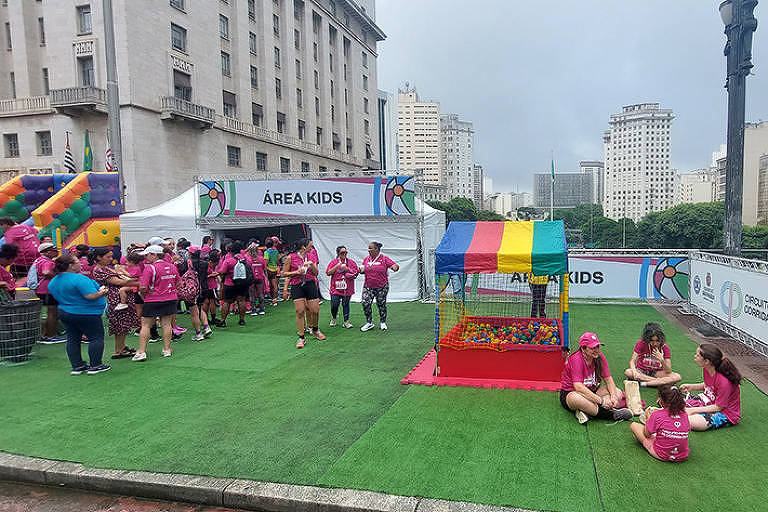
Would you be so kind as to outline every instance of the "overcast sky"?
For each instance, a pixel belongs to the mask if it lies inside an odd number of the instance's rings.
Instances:
[[[620,111],[623,105],[654,101],[674,111],[670,165],[681,173],[710,165],[712,152],[725,142],[727,99],[725,88],[724,29],[717,8],[721,0],[531,0],[376,0],[376,19],[388,38],[379,45],[378,87],[394,93],[407,81],[416,87],[421,98],[440,101],[442,113],[456,113],[475,124],[475,159],[494,180],[494,191],[532,190],[532,172],[548,172],[552,150],[557,172],[578,170],[579,160],[603,159],[602,134],[608,127],[609,115]],[[753,43],[754,76],[747,77],[747,121],[768,120],[768,70],[768,62],[761,62],[761,56],[768,60],[768,21],[760,18],[761,4],[755,11],[759,24]]]

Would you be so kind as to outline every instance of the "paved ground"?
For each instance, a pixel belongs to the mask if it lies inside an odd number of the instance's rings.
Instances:
[[[242,512],[235,509],[211,507],[139,499],[84,492],[71,489],[28,485],[6,482],[0,482],[0,510],[4,512]]]

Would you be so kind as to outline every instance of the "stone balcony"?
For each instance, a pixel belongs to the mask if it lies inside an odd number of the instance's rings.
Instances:
[[[211,108],[200,105],[181,99],[171,96],[160,97],[161,110],[160,117],[164,120],[174,120],[191,122],[201,128],[205,129],[209,128],[214,124],[215,116],[215,110]]]
[[[107,95],[106,90],[90,86],[84,87],[74,87],[59,89],[51,89],[50,105],[58,111],[64,114],[77,117],[85,113],[107,113]]]
[[[49,96],[39,96],[23,98],[19,98],[0,101],[0,117],[11,117],[52,113],[53,111],[50,104]]]

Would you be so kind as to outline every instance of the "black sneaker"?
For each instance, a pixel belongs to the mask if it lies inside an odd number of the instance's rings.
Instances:
[[[71,369],[71,375],[79,375],[84,373],[89,370],[89,366],[88,365],[84,365],[79,367]]]
[[[86,373],[89,375],[92,375],[100,373],[105,372],[111,369],[112,368],[108,365],[102,364],[97,366],[88,368]]]
[[[223,321],[219,321],[215,326],[219,328],[226,328],[227,326],[225,322]]]
[[[239,319],[238,325],[241,326],[245,326],[246,324],[244,320],[242,318],[240,321]]]
[[[632,419],[633,415],[629,408],[621,408],[619,409],[613,409],[613,419],[616,421],[624,420],[628,420]]]
[[[177,334],[173,333],[172,336],[172,341],[175,341],[180,339],[184,336],[181,334]]]

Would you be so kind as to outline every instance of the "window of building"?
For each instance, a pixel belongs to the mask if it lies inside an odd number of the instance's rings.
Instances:
[[[191,75],[182,72],[175,69],[173,73],[174,85],[174,96],[175,98],[187,101],[191,101],[192,94],[191,79]]]
[[[37,150],[39,156],[51,156],[52,154],[51,131],[42,131],[40,132],[36,132],[37,140]]]
[[[255,0],[248,0],[248,14],[250,19],[255,21],[256,19],[256,11]]]
[[[321,17],[317,12],[313,11],[313,33],[318,34],[319,34],[321,23],[322,18]]]
[[[329,3],[329,10],[334,16],[336,13],[336,5],[334,0],[330,0]]]
[[[306,132],[306,126],[304,121],[302,120],[298,120],[298,138],[301,140],[305,140]]]
[[[219,21],[220,37],[224,39],[229,39],[229,27],[228,18],[220,13],[219,17]]]
[[[290,159],[282,157],[280,157],[280,167],[281,173],[290,173],[291,171]]]
[[[365,114],[369,113],[369,102],[368,98],[363,98],[363,110]]]
[[[236,118],[236,95],[233,93],[227,91],[223,91],[223,113],[225,117]]]
[[[314,85],[315,89],[319,89],[319,74],[317,70],[314,70]]]
[[[313,59],[316,64],[318,61],[318,45],[315,41],[313,44]]]
[[[300,31],[295,29],[294,32],[294,45],[295,49],[300,50],[301,48],[301,35]]]
[[[363,75],[363,89],[367,91],[368,89],[368,77],[365,75]]]
[[[230,56],[228,53],[221,51],[221,71],[224,76],[231,76]]]
[[[297,59],[295,62],[296,73],[296,77],[297,79],[301,79],[301,74],[302,76],[301,69],[301,61]]]
[[[280,68],[280,50],[278,47],[274,47],[274,61],[275,67]]]
[[[296,88],[296,98],[297,108],[301,109],[302,107],[303,109],[303,98],[302,91],[300,88]]]
[[[48,68],[42,68],[42,73],[43,89],[44,95],[50,95],[49,74]]]
[[[263,120],[263,109],[262,105],[256,103],[252,103],[252,124],[256,126],[262,126]]]
[[[12,133],[14,134],[4,134],[5,157],[8,158],[19,157],[20,153],[19,151],[18,138],[18,134]]]
[[[338,151],[340,150],[340,147],[341,143],[339,137],[337,133],[332,133],[332,146],[333,150]]]
[[[259,152],[257,152],[256,155],[256,168],[257,170],[266,171],[267,167],[267,154]]]
[[[363,51],[361,54],[362,58],[362,63],[363,67],[367,68],[368,66],[368,57],[367,53]]]
[[[186,50],[187,38],[187,31],[183,28],[177,25],[172,23],[171,26],[171,40],[172,48],[179,51],[185,52]]]
[[[326,166],[319,166],[318,169],[319,173],[324,174],[328,172],[328,170]]]
[[[281,99],[282,95],[281,86],[281,81],[279,78],[275,78],[275,87],[276,97],[277,99]]]
[[[351,138],[347,138],[346,141],[346,153],[351,155],[353,147],[352,146],[352,140]]]
[[[331,98],[334,98],[335,96],[334,80],[330,80],[330,94]]]
[[[321,145],[322,143],[322,136],[323,132],[322,128],[318,127],[316,131],[316,141],[317,145]]]
[[[333,105],[331,105],[331,121],[334,122],[335,122],[335,106]]]
[[[83,5],[81,6],[77,6],[76,9],[78,28],[78,34],[90,34],[92,31],[92,22],[91,9],[90,5]]]
[[[294,18],[297,20],[301,20],[303,17],[304,7],[304,3],[300,1],[294,1]]]
[[[331,47],[335,47],[336,45],[337,31],[333,26],[329,26],[329,43]]]
[[[184,0],[170,0],[170,4],[171,6],[181,10],[184,10]]]
[[[16,91],[15,74],[14,72],[10,72],[9,76],[10,80],[11,92],[11,96],[14,100],[16,97]]]
[[[227,145],[227,162],[229,166],[241,167],[241,148],[236,146]]]
[[[344,25],[348,27],[350,26],[350,17],[348,13],[346,12],[345,11],[343,16],[344,24]]]
[[[310,166],[309,162],[301,162],[301,172],[305,174],[309,173],[310,171]]]
[[[12,42],[11,31],[11,27],[9,22],[5,22],[6,42],[6,46],[8,51],[12,50]]]
[[[315,97],[315,105],[316,115],[319,116],[320,114],[320,101],[318,97]]]
[[[249,32],[249,49],[250,53],[255,55],[257,52],[257,37],[255,33],[251,32]]]
[[[277,14],[273,14],[273,32],[275,36],[279,37],[280,33],[280,22],[279,17]]]
[[[43,16],[38,18],[39,38],[39,42],[41,46],[45,46],[46,44],[46,38],[45,31],[44,20]]]
[[[251,87],[254,88],[258,88],[258,69],[254,66],[250,66],[250,79]]]
[[[364,120],[364,133],[367,135],[371,134],[370,133],[370,124],[368,120]]]
[[[286,121],[285,123],[286,118],[285,114],[280,112],[277,112],[276,121],[277,119],[277,131],[280,133],[285,133]]]
[[[81,86],[86,87],[90,87],[95,86],[95,75],[94,68],[93,57],[84,57],[78,59],[78,65],[80,78],[81,82]]]
[[[333,53],[330,53],[329,56],[329,68],[331,73],[333,73],[334,69],[334,62]]]

